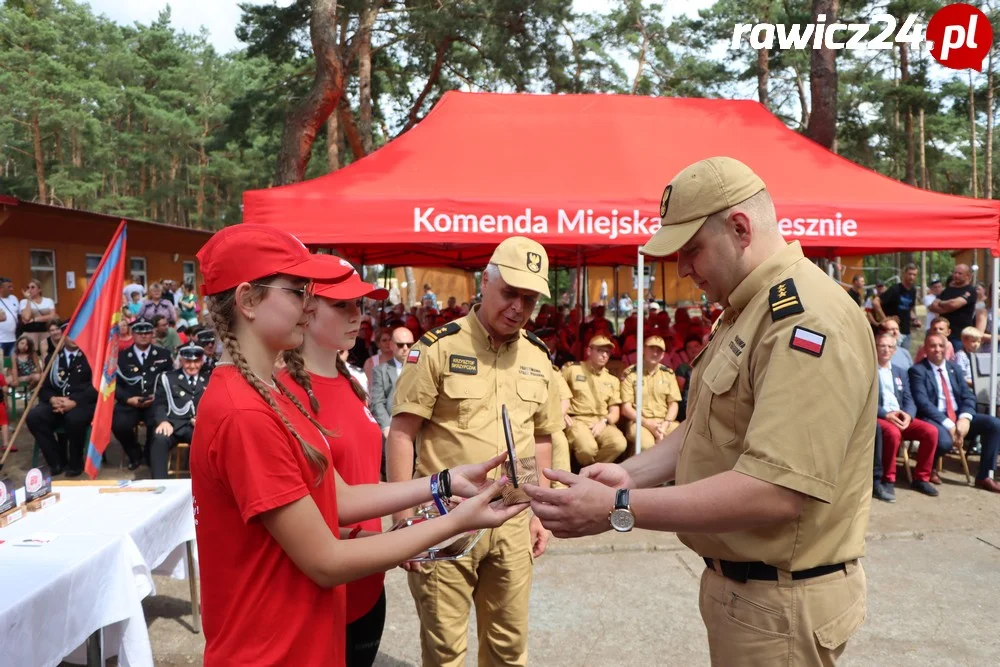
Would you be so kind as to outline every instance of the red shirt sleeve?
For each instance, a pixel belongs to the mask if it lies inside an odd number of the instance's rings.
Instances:
[[[301,447],[277,416],[254,410],[241,410],[230,415],[220,426],[212,443],[214,463],[220,479],[230,490],[244,522],[248,522],[259,514],[286,505],[310,494],[300,462],[304,457],[296,451]]]

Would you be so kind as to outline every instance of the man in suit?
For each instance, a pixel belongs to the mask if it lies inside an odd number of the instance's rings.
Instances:
[[[938,457],[949,451],[956,445],[962,447],[966,436],[979,436],[982,444],[982,454],[975,484],[978,488],[1000,494],[1000,485],[994,479],[997,455],[1000,450],[1000,420],[991,416],[976,413],[974,396],[955,365],[945,360],[946,339],[942,334],[932,333],[923,342],[927,357],[909,369],[910,383],[918,417],[933,424],[938,429]],[[941,483],[936,473],[931,473],[930,482]]]
[[[141,465],[141,454],[134,430],[141,420],[147,427],[147,445],[150,441],[152,429],[157,425],[153,412],[153,394],[158,374],[174,369],[171,354],[166,348],[152,344],[154,332],[152,323],[139,319],[131,326],[135,344],[119,353],[116,389],[116,402],[112,422],[112,430],[116,439],[120,442],[129,460],[128,470],[135,470]]]
[[[389,362],[384,362],[374,367],[373,371],[371,393],[371,411],[382,430],[383,436],[387,437],[391,421],[391,413],[396,382],[414,342],[413,332],[404,327],[398,327],[392,331],[391,340],[393,359]]]
[[[67,477],[76,477],[82,474],[84,469],[84,449],[87,443],[87,431],[91,424],[96,406],[97,392],[93,387],[91,366],[73,340],[67,338],[64,348],[54,361],[49,373],[44,379],[38,398],[38,404],[29,411],[26,424],[38,444],[53,475],[61,474],[65,470]],[[64,426],[68,447],[57,439],[53,429],[60,425]]]
[[[208,381],[201,373],[205,357],[204,349],[193,341],[178,349],[181,369],[164,371],[155,382],[153,405],[153,420],[157,425],[150,445],[149,458],[153,479],[163,479],[168,477],[169,451],[180,442],[191,442],[196,419],[196,410]]]
[[[915,440],[920,443],[912,485],[913,489],[930,496],[938,496],[938,491],[930,482],[938,440],[937,429],[931,424],[916,418],[917,409],[910,392],[909,381],[903,371],[890,363],[897,347],[895,334],[887,331],[879,334],[876,339],[879,386],[878,424],[880,428],[883,442],[882,461],[883,474],[880,482],[882,494],[874,494],[875,498],[895,502],[894,486],[896,479],[896,457],[902,440]]]

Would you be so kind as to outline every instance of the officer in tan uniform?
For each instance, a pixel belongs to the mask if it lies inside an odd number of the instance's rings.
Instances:
[[[664,340],[659,336],[646,336],[643,355],[643,386],[641,446],[643,450],[648,449],[678,427],[676,419],[681,399],[681,393],[674,371],[662,363],[666,348]],[[623,417],[629,421],[626,431],[628,442],[633,444],[636,433],[636,379],[638,371],[636,365],[631,365],[624,371],[621,386],[621,410]]]
[[[562,430],[552,433],[552,467],[557,470],[570,471],[570,447],[565,432]],[[554,364],[552,378],[557,387],[560,409],[560,415],[563,421],[563,425],[567,427],[572,423],[572,419],[567,415],[573,394],[561,372]],[[564,484],[556,482],[552,484],[552,488],[565,488]]]
[[[706,561],[699,600],[714,665],[833,665],[866,615],[866,582],[861,566],[871,499],[873,448],[878,391],[874,342],[864,315],[837,285],[805,258],[798,243],[785,243],[778,228],[773,204],[763,182],[748,166],[734,159],[720,156],[689,165],[666,188],[661,203],[662,227],[641,251],[654,257],[677,253],[679,275],[691,277],[710,299],[726,306],[705,349],[694,361],[686,426],[623,465],[595,465],[574,476],[552,471],[552,479],[569,484],[566,491],[527,487],[535,514],[559,537],[640,528],[678,532],[680,539]],[[674,478],[676,487],[648,488]]]
[[[410,480],[416,442],[418,476],[469,461],[479,461],[486,452],[491,456],[507,451],[501,423],[501,406],[507,405],[519,461],[534,456],[539,470],[551,466],[551,436],[563,428],[558,389],[545,344],[522,328],[533,312],[539,294],[549,296],[547,255],[541,244],[523,237],[510,237],[498,245],[482,277],[482,302],[466,316],[426,333],[410,351],[396,385],[392,420],[387,441],[387,474],[389,481]],[[476,604],[480,666],[526,665],[528,613],[533,557],[543,554],[548,535],[538,520],[525,512],[504,525],[485,534],[467,558],[410,568],[409,583],[420,620],[423,665],[430,667],[465,665],[470,604]]]
[[[577,462],[583,467],[598,462],[613,461],[624,452],[627,444],[623,433],[616,427],[620,414],[621,393],[619,380],[605,369],[613,346],[609,338],[598,334],[589,341],[587,361],[564,365],[562,374],[572,393],[568,414],[566,433],[570,449]]]

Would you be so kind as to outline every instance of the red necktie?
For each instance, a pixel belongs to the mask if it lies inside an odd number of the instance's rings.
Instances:
[[[940,376],[946,405],[947,417],[953,422],[957,422],[957,417],[955,411],[952,405],[952,397],[948,380],[942,369],[938,368],[938,372]]]

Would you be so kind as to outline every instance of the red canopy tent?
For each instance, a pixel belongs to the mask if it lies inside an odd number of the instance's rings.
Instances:
[[[418,126],[369,156],[339,171],[303,183],[244,193],[244,221],[279,226],[314,246],[333,246],[355,260],[368,264],[482,267],[499,239],[517,233],[534,237],[546,246],[553,264],[635,264],[636,248],[658,228],[658,204],[665,184],[684,166],[708,156],[729,155],[748,163],[764,180],[775,199],[780,226],[787,239],[799,239],[810,254],[824,256],[906,250],[985,248],[1000,252],[1000,202],[939,194],[908,186],[843,159],[791,130],[756,101],[596,95],[476,94],[449,92]]]

